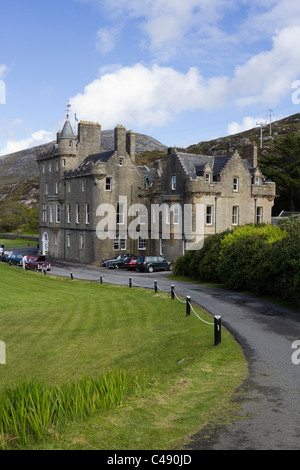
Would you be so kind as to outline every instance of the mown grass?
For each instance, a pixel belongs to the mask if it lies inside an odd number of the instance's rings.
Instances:
[[[13,239],[8,239],[0,238],[0,245],[4,244],[3,245],[5,246],[5,250],[7,250],[24,247],[28,247],[28,246],[32,247],[37,246],[37,242],[29,239],[23,239],[19,238]]]
[[[241,348],[223,327],[221,344],[215,348],[213,327],[202,322],[194,315],[185,317],[185,305],[160,292],[74,280],[30,272],[0,264],[1,295],[0,312],[0,339],[6,343],[6,365],[0,365],[0,396],[4,396],[8,388],[35,381],[44,384],[47,390],[63,389],[68,390],[69,383],[79,383],[84,376],[90,380],[99,380],[107,374],[118,374],[119,370],[134,381],[134,388],[122,389],[122,407],[118,401],[114,407],[107,409],[97,408],[83,417],[71,412],[67,419],[63,419],[50,426],[39,440],[27,431],[31,438],[24,444],[26,448],[49,449],[178,449],[188,442],[189,436],[217,418],[223,420],[232,419],[233,404],[231,400],[235,391],[247,375],[247,367]],[[212,318],[197,308],[198,314],[211,322]]]

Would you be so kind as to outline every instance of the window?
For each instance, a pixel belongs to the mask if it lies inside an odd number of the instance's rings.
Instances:
[[[70,247],[71,245],[71,238],[70,234],[67,234],[67,247]]]
[[[48,195],[48,184],[49,183],[45,182],[45,195]]]
[[[205,173],[205,181],[209,183],[210,183],[211,179],[211,174],[209,173]]]
[[[119,166],[124,166],[124,158],[119,158]]]
[[[72,148],[72,141],[69,141],[69,148]]]
[[[55,192],[56,196],[58,193],[59,185],[58,181],[55,181]]]
[[[237,206],[233,206],[232,211],[232,225],[238,225],[239,221],[239,207]]]
[[[176,175],[172,176],[171,183],[172,190],[176,190],[176,176],[174,176]]]
[[[59,232],[55,233],[55,244],[56,246],[59,245]]]
[[[60,204],[56,204],[56,222],[59,223],[61,219],[61,208]]]
[[[85,181],[83,178],[81,181],[81,191],[84,192],[85,190]]]
[[[90,223],[90,205],[91,204],[87,203],[85,205],[85,223],[88,224]]]
[[[169,225],[170,223],[170,208],[167,204],[166,209],[166,224]]]
[[[65,167],[66,165],[66,159],[63,159],[62,162],[62,166]]]
[[[262,223],[263,221],[263,208],[261,207],[257,207],[256,212],[256,223]]]
[[[80,204],[78,203],[76,203],[76,224],[79,224],[80,222]]]
[[[53,221],[53,206],[51,203],[49,206],[49,222],[52,223]]]
[[[108,177],[107,179],[106,177],[106,191],[111,191],[112,187],[112,178]]]
[[[84,240],[84,234],[80,234],[80,249],[84,249],[85,245]]]
[[[45,173],[45,163],[42,163],[42,173]]]
[[[124,224],[124,204],[117,203],[117,224],[120,225]]]
[[[139,237],[138,242],[138,250],[146,250],[147,240],[141,237]]]
[[[118,251],[120,248],[119,249],[120,245],[120,241],[119,237],[115,237],[114,240],[114,250]]]
[[[56,171],[60,170],[59,169],[59,160],[56,160]]]
[[[67,204],[67,223],[71,223],[71,205],[69,204]]]
[[[254,184],[257,185],[261,184],[260,183],[260,177],[259,176],[255,176],[254,180]]]
[[[48,170],[50,174],[51,172],[51,162],[49,162],[48,166]]]
[[[179,223],[179,215],[180,209],[179,205],[174,205],[173,210],[173,223],[174,225],[178,225]]]
[[[70,193],[71,191],[71,181],[67,181],[67,192]]]
[[[213,215],[214,207],[210,205],[209,204],[206,208],[206,224],[208,225],[212,225],[213,223]]]
[[[233,180],[233,191],[239,191],[239,179],[238,177],[234,177]]]
[[[145,206],[141,206],[139,212],[139,221],[140,225],[145,225],[147,221],[147,208]]]
[[[47,222],[47,206],[48,205],[44,204],[42,206],[42,220],[43,222]]]

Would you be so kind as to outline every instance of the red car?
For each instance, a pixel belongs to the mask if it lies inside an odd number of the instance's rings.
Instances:
[[[37,271],[41,271],[45,269],[48,271],[52,270],[51,269],[51,266],[49,262],[46,262],[45,257],[46,256],[42,255],[38,257],[34,256],[28,256],[27,259],[27,268],[31,270]]]
[[[133,258],[129,260],[124,262],[124,267],[128,269],[129,270],[135,270],[136,268],[136,266],[137,258]]]

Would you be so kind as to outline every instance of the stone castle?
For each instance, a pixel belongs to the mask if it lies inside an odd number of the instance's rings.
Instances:
[[[241,155],[236,152],[229,155],[217,156],[197,155],[180,152],[170,147],[164,169],[160,160],[156,161],[151,169],[135,164],[135,134],[119,125],[114,128],[114,148],[104,152],[101,147],[101,126],[97,123],[81,121],[78,125],[78,132],[75,136],[67,115],[62,131],[57,133],[57,141],[50,151],[40,154],[37,159],[40,172],[40,248],[43,253],[55,258],[99,265],[102,259],[121,253],[132,253],[136,255],[159,255],[173,260],[187,250],[200,248],[205,237],[236,226],[256,222],[271,223],[271,213],[275,195],[275,183],[265,180],[258,166],[257,157],[257,147],[251,143],[246,144]]]

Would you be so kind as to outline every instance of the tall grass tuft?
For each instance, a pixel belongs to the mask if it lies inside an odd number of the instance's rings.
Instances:
[[[64,419],[71,420],[75,418],[87,416],[99,410],[106,410],[122,405],[124,397],[132,390],[137,391],[137,380],[122,371],[111,371],[98,378],[83,377],[79,380],[74,380],[62,385],[51,386],[36,379],[24,380],[3,389],[0,393],[0,448],[5,449],[26,447],[31,440],[41,441],[49,436],[49,432],[59,421]]]

